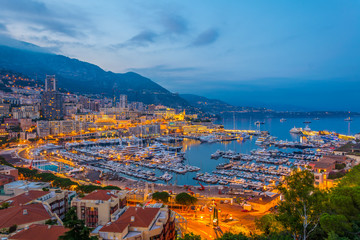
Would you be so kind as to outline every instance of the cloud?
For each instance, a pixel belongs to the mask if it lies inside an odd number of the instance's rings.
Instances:
[[[150,44],[148,43],[153,43],[155,38],[157,37],[157,34],[151,31],[147,30],[145,31],[143,31],[133,37],[129,40],[128,41],[129,44],[134,45],[144,46]]]
[[[137,34],[125,42],[118,44],[113,45],[110,47],[115,48],[134,47],[145,47],[153,43],[158,36],[158,34],[152,31],[148,30],[145,30]]]
[[[196,39],[195,39],[191,45],[194,46],[203,46],[208,45],[213,43],[218,39],[219,35],[219,33],[217,29],[214,29],[212,28],[198,35]]]
[[[186,33],[188,30],[188,24],[186,20],[182,17],[178,15],[167,15],[167,14],[163,16],[161,20],[161,24],[165,27],[165,30],[167,34],[178,34],[180,35]]]
[[[5,24],[1,23],[0,24],[0,32],[7,32],[8,30]]]
[[[36,28],[38,32],[47,31],[58,33],[68,36],[73,37],[83,36],[82,32],[80,31],[78,26],[79,22],[83,24],[89,24],[85,19],[84,15],[77,11],[68,9],[66,11],[57,9],[50,9],[45,3],[34,0],[19,0],[15,1],[11,0],[0,0],[0,6],[1,4],[0,12],[1,18],[7,22],[12,23],[20,23],[30,28]],[[78,24],[74,24],[75,20]]]

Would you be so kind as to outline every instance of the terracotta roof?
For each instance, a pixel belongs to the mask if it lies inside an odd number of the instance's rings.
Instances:
[[[333,166],[335,164],[335,160],[331,159],[322,159],[316,162],[314,162],[314,168],[327,168]]]
[[[148,227],[157,215],[160,210],[160,208],[150,208],[134,207],[130,207],[119,217],[118,221],[122,222],[126,222],[130,224],[131,227]],[[134,216],[136,221],[132,222],[131,221],[131,217]]]
[[[129,207],[117,220],[109,225],[105,226],[98,231],[103,232],[123,232],[123,231],[127,226],[134,227],[139,227],[148,228],[155,218],[160,210],[160,208],[151,208],[133,207]],[[130,217],[134,217],[134,221],[132,222]]]
[[[31,190],[27,192],[6,200],[6,201],[1,202],[0,204],[4,202],[9,202],[10,204],[10,206],[16,206],[23,205],[39,198],[47,194],[49,194],[49,192],[33,190]]]
[[[108,225],[106,225],[99,230],[99,232],[113,232],[122,233],[129,225],[128,223],[124,223],[115,221],[116,222],[113,222]]]
[[[110,190],[95,190],[84,197],[81,199],[86,200],[101,200],[106,201],[110,199],[112,197],[117,198],[117,196],[112,194]]]
[[[33,224],[27,229],[21,231],[10,237],[9,240],[34,240],[32,239],[41,240],[58,240],[59,237],[65,234],[69,229],[66,228],[62,226],[55,226],[47,225]]]
[[[37,204],[32,204],[20,206],[8,207],[10,208],[0,210],[0,228],[7,228],[12,226],[16,224],[17,225],[29,224],[40,221],[51,219],[51,217],[44,207],[41,203],[35,203]]]
[[[342,162],[346,161],[347,157],[346,156],[332,155],[325,155],[319,160],[322,161],[320,160],[328,161],[335,160],[337,162]]]

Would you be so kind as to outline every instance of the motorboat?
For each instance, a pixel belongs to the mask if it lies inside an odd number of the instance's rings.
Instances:
[[[294,126],[291,130],[290,128],[290,133],[298,134],[302,132],[304,130],[301,128],[297,128]]]

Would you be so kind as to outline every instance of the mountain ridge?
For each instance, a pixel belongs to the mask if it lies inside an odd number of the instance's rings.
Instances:
[[[0,68],[6,70],[11,70],[36,78],[40,77],[44,79],[46,74],[56,75],[60,87],[65,88],[74,92],[96,94],[103,94],[107,96],[117,96],[120,94],[127,94],[129,101],[141,101],[147,104],[166,104],[172,107],[185,107],[189,105],[187,102],[176,94],[172,93],[158,84],[147,78],[133,72],[121,73],[115,73],[110,71],[106,71],[102,69],[97,65],[60,55],[46,52],[40,52],[32,50],[17,48],[0,44]]]

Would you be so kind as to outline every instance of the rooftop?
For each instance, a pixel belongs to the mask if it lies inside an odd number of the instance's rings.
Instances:
[[[128,226],[133,227],[137,227],[148,228],[158,214],[160,210],[160,208],[150,208],[134,207],[130,207],[114,222],[113,222],[99,230],[101,232],[123,232],[126,227]]]
[[[4,170],[15,169],[15,168],[5,165],[0,165],[0,171]]]
[[[110,199],[111,197],[115,198],[119,197],[111,193],[113,191],[111,190],[95,190],[84,197],[81,199],[86,200],[101,200],[106,201]]]
[[[32,223],[47,220],[52,218],[41,203],[35,203],[37,204],[32,204],[20,206],[8,207],[10,208],[0,210],[0,228],[6,228],[10,227],[14,225],[19,225],[28,224]]]
[[[9,238],[9,240],[30,240],[34,239],[39,240],[56,240],[61,236],[65,234],[65,233],[69,230],[62,226],[61,226],[33,224],[27,229],[25,229],[17,233]]]
[[[311,163],[311,165],[309,163],[310,167],[312,165],[315,168],[326,168],[330,167],[334,165],[336,161],[332,159],[319,159],[321,160]]]
[[[19,181],[16,181],[6,184],[6,187],[9,188],[21,188],[26,189],[24,188],[35,189],[41,189],[45,187],[49,186],[49,183],[43,182],[37,182]]]
[[[33,190],[31,190],[29,191],[14,197],[6,200],[7,201],[0,202],[0,204],[6,202],[10,203],[10,206],[16,206],[23,205],[39,198],[45,195],[49,194],[49,192]]]
[[[346,156],[334,155],[324,155],[320,160],[328,161],[335,160],[337,162],[342,162],[346,161],[347,157]]]

